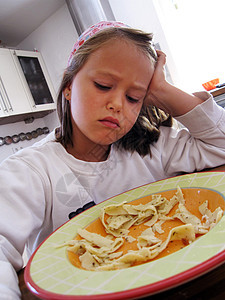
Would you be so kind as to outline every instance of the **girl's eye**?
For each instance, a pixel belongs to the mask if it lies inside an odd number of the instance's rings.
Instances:
[[[111,87],[100,84],[96,82],[94,82],[94,84],[98,89],[103,90],[109,90]]]
[[[139,101],[139,99],[136,99],[129,96],[126,96],[129,102],[134,103],[138,103]]]

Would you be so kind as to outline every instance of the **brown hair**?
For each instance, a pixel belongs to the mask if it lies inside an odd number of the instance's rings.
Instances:
[[[148,34],[136,29],[128,28],[108,28],[97,33],[86,41],[75,53],[72,61],[65,71],[59,91],[57,101],[57,109],[59,118],[61,125],[56,132],[56,141],[60,142],[65,148],[68,144],[73,146],[72,133],[72,127],[70,107],[69,102],[64,97],[63,92],[66,87],[70,86],[74,77],[86,62],[90,54],[112,39],[122,38],[128,41],[131,41],[151,59],[154,64],[157,60],[157,55],[153,46],[152,45],[152,34]],[[150,145],[158,140],[160,133],[159,127],[162,125],[172,127],[172,117],[161,110],[153,106],[143,106],[137,120],[131,130],[119,140],[115,144],[116,147],[133,152],[136,151],[143,156],[151,152],[150,149]]]

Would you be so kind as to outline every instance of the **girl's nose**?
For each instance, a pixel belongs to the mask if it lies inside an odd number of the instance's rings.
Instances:
[[[111,97],[107,103],[106,107],[107,109],[117,113],[121,111],[122,109],[123,103],[122,96],[116,95],[118,96],[115,96]]]

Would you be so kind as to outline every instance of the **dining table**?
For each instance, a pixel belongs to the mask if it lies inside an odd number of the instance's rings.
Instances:
[[[163,291],[157,292],[156,294],[148,295],[141,299],[161,300],[165,299],[169,300],[180,299],[184,300],[188,299],[195,300],[203,300],[207,299],[220,300],[225,299],[225,261],[205,273],[195,278],[193,278],[187,282],[183,282],[175,286]],[[30,300],[41,299],[36,295],[29,290],[24,280],[24,272],[25,268],[24,268],[18,272],[19,285],[21,293],[21,300]],[[224,165],[211,169],[203,170],[206,171],[225,171],[225,165]]]

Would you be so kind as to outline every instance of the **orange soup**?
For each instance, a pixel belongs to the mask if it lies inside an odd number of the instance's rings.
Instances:
[[[224,212],[225,208],[225,204],[224,197],[217,192],[212,190],[201,188],[182,188],[182,192],[185,200],[185,206],[187,209],[189,211],[201,220],[202,216],[199,210],[199,206],[208,199],[208,208],[213,212],[219,206]],[[188,245],[188,243],[184,240],[178,240],[176,241],[170,241],[166,249],[161,252],[157,257],[152,260],[157,259],[166,256],[179,250]],[[162,229],[165,231],[161,234],[156,232],[155,236],[163,241],[165,241],[168,236],[170,230],[173,228],[185,224],[178,219],[165,221],[162,225]],[[90,232],[99,234],[105,237],[107,234],[103,225],[99,218],[84,228]],[[141,234],[145,229],[150,228],[143,223],[139,225],[133,225],[129,230],[129,235],[137,239]],[[116,252],[121,251],[125,254],[130,250],[138,250],[137,244],[137,240],[133,241],[131,243],[125,240],[124,243]],[[70,262],[75,266],[82,269],[79,256],[72,252],[67,251]],[[144,204],[148,203],[152,200],[152,196],[151,195],[141,198],[137,199],[129,203],[133,205]],[[157,193],[165,198],[169,200],[174,196],[177,190],[173,188],[173,190]],[[176,204],[167,216],[172,216],[175,212],[178,207],[178,204]],[[82,238],[78,235],[74,238],[79,240]],[[158,195],[156,193],[153,195]]]

